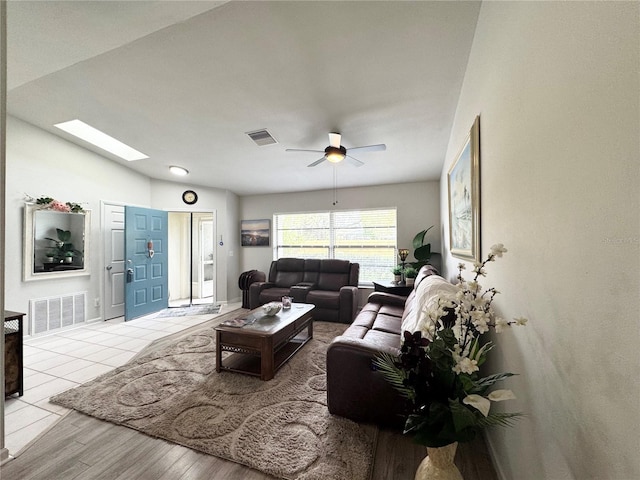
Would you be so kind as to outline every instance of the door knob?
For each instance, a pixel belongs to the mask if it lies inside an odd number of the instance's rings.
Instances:
[[[110,265],[106,267],[106,270],[110,271],[110,269],[111,271],[113,267]]]

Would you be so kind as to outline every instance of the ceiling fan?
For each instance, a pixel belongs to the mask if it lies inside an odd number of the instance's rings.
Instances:
[[[346,159],[355,166],[360,167],[365,163],[355,158],[350,154],[357,153],[379,151],[386,150],[386,144],[380,144],[356,147],[348,149],[341,145],[341,134],[333,132],[329,134],[329,141],[330,145],[326,147],[324,151],[320,150],[294,149],[286,149],[286,152],[301,152],[324,153],[323,157],[308,165],[308,167],[313,167],[327,160],[332,163],[339,163]]]

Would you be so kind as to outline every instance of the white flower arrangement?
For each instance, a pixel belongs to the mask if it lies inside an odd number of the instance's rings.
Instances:
[[[510,321],[497,317],[492,307],[493,300],[499,292],[494,288],[483,289],[477,279],[486,276],[485,266],[508,251],[501,243],[492,246],[486,260],[474,263],[472,280],[467,281],[463,277],[464,264],[460,264],[455,293],[443,293],[435,306],[426,311],[430,324],[421,332],[405,332],[400,356],[396,358],[388,355],[381,356],[376,363],[387,380],[407,398],[409,412],[405,425],[405,433],[414,433],[416,442],[431,447],[438,447],[457,441],[471,441],[483,427],[494,425],[509,425],[520,413],[490,413],[491,403],[516,398],[511,390],[489,390],[495,383],[514,375],[510,373],[502,373],[480,378],[479,371],[493,345],[490,341],[483,341],[482,336],[492,328],[499,333],[512,326],[524,326],[528,320],[522,316]]]

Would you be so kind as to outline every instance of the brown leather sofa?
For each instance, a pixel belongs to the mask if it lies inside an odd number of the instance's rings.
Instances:
[[[407,298],[389,293],[375,292],[368,297],[368,302],[362,309],[350,327],[340,336],[336,337],[328,347],[326,359],[327,365],[327,396],[329,413],[341,416],[360,422],[371,423],[382,426],[401,427],[404,422],[403,414],[404,400],[376,370],[372,362],[380,352],[387,352],[395,356],[399,355],[401,346],[402,322],[412,310],[420,308],[416,299],[415,288]],[[416,279],[416,288],[425,277],[438,273],[434,266],[428,265],[422,267]]]
[[[249,285],[249,308],[254,309],[261,305],[274,301],[280,301],[283,296],[292,296],[295,303],[311,303],[316,307],[313,311],[313,320],[351,323],[357,313],[358,298],[359,264],[350,262],[346,260],[326,259],[312,259],[282,258],[272,262],[267,280],[255,282]]]

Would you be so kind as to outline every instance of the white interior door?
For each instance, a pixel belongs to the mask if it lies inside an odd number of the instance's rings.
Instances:
[[[124,205],[104,204],[104,260],[104,293],[103,297],[104,307],[104,320],[124,316],[125,300],[125,260],[124,231]]]

